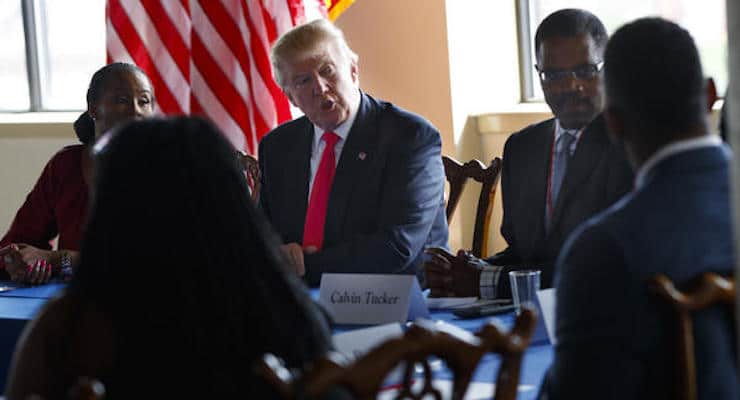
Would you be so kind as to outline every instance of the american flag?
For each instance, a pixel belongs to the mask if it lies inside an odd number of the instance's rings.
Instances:
[[[294,26],[318,18],[337,17],[353,0],[108,0],[106,7],[107,62],[121,61],[137,64],[146,72],[152,81],[160,112],[167,114],[186,114],[205,115],[216,123],[236,148],[254,154],[260,138],[278,124],[291,118],[291,110],[287,99],[273,80],[269,58],[269,47],[280,35]]]

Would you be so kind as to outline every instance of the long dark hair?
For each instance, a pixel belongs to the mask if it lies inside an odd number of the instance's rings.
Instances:
[[[272,352],[285,359],[289,365],[298,366],[325,352],[329,348],[328,330],[300,282],[284,266],[283,258],[276,249],[278,243],[266,220],[248,198],[245,181],[234,156],[234,149],[210,122],[200,119],[183,117],[169,120],[156,119],[131,123],[102,137],[95,146],[96,177],[88,226],[82,247],[81,262],[69,289],[71,294],[97,304],[112,321],[117,334],[115,372],[109,383],[109,397],[131,397],[162,389],[165,397],[246,398],[266,396],[264,384],[250,373],[255,360],[265,352]]]

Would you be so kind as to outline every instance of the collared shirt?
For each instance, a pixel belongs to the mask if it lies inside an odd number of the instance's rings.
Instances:
[[[325,131],[314,124],[314,134],[311,151],[310,164],[309,199],[315,177],[325,145],[322,137]],[[360,105],[362,96],[359,96],[357,107],[351,112],[347,119],[335,129],[333,131],[339,138],[334,148],[335,158],[335,166],[339,162],[342,151],[350,130],[356,118]]]
[[[710,134],[696,138],[681,140],[672,142],[662,147],[644,162],[637,172],[635,179],[635,188],[638,189],[644,186],[647,177],[652,169],[660,162],[672,156],[680,153],[707,147],[714,147],[722,145],[722,140],[718,135]]]
[[[558,119],[556,119],[555,135],[554,139],[554,143],[559,144],[558,139],[566,132],[574,136],[575,140],[571,143],[570,147],[569,152],[571,156],[574,154],[578,143],[584,129],[585,128],[577,129],[566,129],[562,127]],[[555,152],[559,152],[563,149],[557,148],[556,147]]]

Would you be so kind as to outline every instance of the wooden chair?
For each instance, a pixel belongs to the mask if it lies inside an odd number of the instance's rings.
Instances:
[[[415,323],[401,337],[388,340],[351,363],[343,363],[336,354],[331,354],[317,361],[312,368],[301,373],[290,372],[274,355],[266,355],[256,367],[256,372],[274,387],[283,399],[318,398],[334,389],[344,389],[355,399],[375,399],[381,390],[384,379],[396,366],[403,365],[403,380],[396,399],[442,398],[442,394],[432,383],[432,372],[428,359],[433,356],[443,360],[453,373],[453,388],[452,399],[462,399],[472,378],[473,373],[484,355],[489,352],[501,353],[503,360],[496,380],[495,395],[496,400],[512,400],[516,398],[522,357],[528,345],[536,323],[536,312],[525,308],[516,319],[515,325],[509,334],[503,334],[492,324],[485,325],[478,333],[467,338],[456,337],[436,329],[433,324]],[[417,364],[423,368],[423,383],[419,393],[414,393],[413,380]]]
[[[253,200],[257,203],[259,199],[260,185],[260,174],[258,161],[250,155],[240,150],[237,150],[237,158],[245,174],[250,191],[250,194]]]
[[[474,159],[463,164],[448,156],[442,156],[446,178],[449,183],[449,192],[446,210],[448,222],[451,220],[467,180],[471,178],[482,184],[478,202],[474,230],[472,252],[476,257],[482,258],[488,256],[488,240],[491,215],[498,181],[500,176],[502,165],[501,158],[495,157],[487,168],[478,160]]]
[[[735,297],[735,285],[733,280],[721,276],[714,273],[704,273],[698,279],[691,291],[682,292],[677,289],[669,278],[661,274],[652,279],[650,283],[652,289],[674,309],[677,323],[676,352],[677,358],[676,367],[675,388],[676,399],[687,400],[696,400],[697,394],[695,357],[694,348],[693,325],[690,313],[719,304],[733,306]]]
[[[105,387],[102,382],[94,378],[86,377],[80,377],[74,386],[70,388],[67,397],[70,400],[101,400],[105,398],[105,394],[106,392]]]

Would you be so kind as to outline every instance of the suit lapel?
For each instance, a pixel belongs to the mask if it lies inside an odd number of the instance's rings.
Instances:
[[[376,142],[378,135],[377,104],[362,92],[362,98],[358,113],[349,133],[338,163],[331,189],[324,230],[324,237],[325,243],[331,243],[341,236],[341,230],[355,185],[362,183],[373,160],[377,155],[375,151],[377,147]]]
[[[553,214],[552,228],[558,223],[566,205],[572,195],[578,192],[578,187],[586,181],[596,168],[598,164],[604,157],[604,152],[609,148],[609,140],[606,134],[604,118],[600,116],[587,126],[580,139],[575,152],[569,162]]]
[[[536,231],[534,235],[528,235],[533,241],[530,248],[535,249],[541,246],[537,243],[545,238],[545,233],[544,218],[547,211],[547,191],[550,166],[551,151],[553,142],[554,124],[554,119],[551,119],[548,123],[544,123],[534,137],[533,142],[527,145],[534,149],[531,156],[527,158],[527,164],[525,167],[531,172],[526,175],[522,175],[518,184],[527,185],[529,189],[524,193],[531,193],[526,201],[525,210],[532,210],[525,213],[528,222],[524,226],[534,228]]]
[[[304,117],[305,123],[303,127],[291,139],[295,142],[287,148],[293,149],[291,153],[286,159],[286,163],[284,173],[286,184],[286,191],[283,193],[294,193],[297,195],[291,196],[285,196],[285,200],[286,207],[282,209],[287,212],[293,213],[293,217],[285,219],[291,221],[295,221],[295,225],[289,230],[296,233],[298,238],[302,241],[302,237],[308,203],[308,194],[310,174],[310,161],[314,131],[313,126],[308,119]]]

